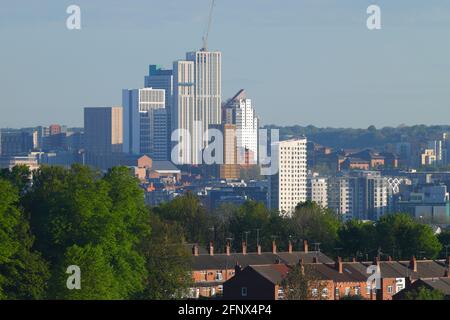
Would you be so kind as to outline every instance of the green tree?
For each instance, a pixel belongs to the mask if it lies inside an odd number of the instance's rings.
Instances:
[[[50,299],[61,295],[61,282],[57,280],[69,259],[74,255],[83,262],[86,251],[100,256],[90,257],[101,265],[105,263],[111,266],[114,285],[108,285],[108,294],[103,298],[130,298],[142,291],[147,273],[145,266],[145,257],[137,250],[141,239],[149,234],[150,227],[146,219],[148,215],[144,202],[143,194],[136,179],[130,176],[126,168],[115,168],[103,177],[100,173],[83,166],[77,165],[68,170],[57,167],[43,167],[34,174],[33,184],[25,198],[25,208],[31,216],[31,223],[37,237],[36,246],[51,264],[52,280],[57,287],[53,286],[48,294]],[[86,294],[78,293],[75,297],[92,297],[91,293]],[[68,251],[73,246],[80,249]]]
[[[304,265],[302,262],[296,265],[291,267],[287,275],[283,280],[281,284],[284,290],[284,300],[320,300],[328,298],[323,294],[323,290],[327,287],[325,281],[321,280],[317,272],[313,269],[311,265]]]
[[[405,300],[444,300],[444,294],[440,291],[433,289],[429,289],[425,287],[420,287],[419,289],[408,292],[405,295]]]
[[[150,223],[152,227],[152,232],[150,238],[145,238],[142,244],[142,251],[146,260],[146,266],[148,273],[145,283],[145,288],[140,297],[144,299],[179,299],[187,296],[188,290],[192,285],[191,264],[191,255],[183,244],[183,234],[180,226],[176,223],[168,223],[161,220],[161,218],[155,215],[151,215],[150,219]]]
[[[196,242],[206,244],[210,239],[210,231],[208,230],[210,226],[210,220],[207,211],[201,203],[198,197],[189,192],[186,194],[176,198],[169,203],[165,203],[155,209],[155,213],[159,215],[164,220],[177,222],[183,227],[186,240],[189,242]]]
[[[0,178],[2,178],[9,181],[12,185],[18,189],[20,194],[23,195],[27,190],[30,184],[30,179],[31,173],[27,165],[20,165],[18,166],[14,166],[11,170],[7,168],[5,169],[0,169]]]
[[[438,239],[443,249],[441,253],[441,257],[442,256],[447,259],[446,255],[450,254],[450,231],[447,230],[442,232],[438,235]]]
[[[64,258],[57,268],[57,272],[54,276],[54,296],[57,299],[70,300],[109,300],[126,298],[119,290],[120,284],[118,280],[114,275],[114,271],[107,253],[101,246],[96,246],[89,244],[82,247],[75,245],[67,248]],[[67,280],[70,275],[66,273],[67,268],[73,265],[78,266],[80,270],[81,289],[69,289],[67,286]]]
[[[48,266],[39,253],[32,250],[33,238],[30,231],[28,222],[18,204],[19,198],[18,189],[13,187],[10,182],[0,179],[0,288],[0,299],[40,299],[44,298],[49,276]]]
[[[398,256],[403,259],[409,259],[412,255],[431,259],[435,258],[439,253],[441,251],[442,247],[430,226],[416,222],[416,221],[406,214],[395,214],[382,217],[376,224],[377,242],[382,250],[386,251],[395,249]]]
[[[321,247],[325,253],[333,253],[338,239],[338,231],[341,224],[334,213],[327,209],[322,208],[314,202],[308,201],[298,205],[295,211],[289,219],[288,225],[289,227],[289,233],[297,238],[305,239],[309,241],[310,243],[315,242],[321,243]]]
[[[342,248],[342,255],[348,257],[352,256],[356,258],[360,257],[369,252],[372,252],[377,249],[377,245],[376,238],[377,238],[375,226],[372,222],[365,222],[358,220],[350,220],[342,225],[338,232],[339,243],[339,247]]]

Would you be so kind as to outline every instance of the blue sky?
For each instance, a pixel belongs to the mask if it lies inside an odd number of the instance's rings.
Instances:
[[[284,125],[292,124],[342,127],[393,126],[401,124],[450,124],[450,1],[444,0],[217,0],[209,47],[223,52],[223,87],[224,99],[245,87],[263,122]],[[149,63],[170,67],[173,61],[184,57],[185,52],[200,48],[209,9],[209,0],[45,0],[35,0],[0,1],[0,127],[20,127],[59,123],[75,126],[83,125],[83,106],[109,106],[121,104],[121,88],[141,87]],[[65,28],[66,8],[72,4],[80,5],[82,12],[82,31],[70,31]],[[382,10],[382,31],[369,31],[366,27],[366,10],[369,4],[378,4]]]

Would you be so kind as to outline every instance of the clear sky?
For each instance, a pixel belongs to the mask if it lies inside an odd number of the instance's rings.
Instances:
[[[396,126],[400,124],[450,124],[450,0],[217,0],[209,47],[223,52],[223,99],[232,96],[238,89],[245,88],[264,124],[335,126],[339,127]],[[148,64],[160,64],[169,68],[173,61],[184,57],[186,51],[200,48],[209,10],[210,0],[16,0],[0,2],[0,127],[21,127],[58,123],[81,127],[83,121],[83,107],[121,105],[121,88],[142,87]],[[82,12],[82,31],[66,30],[66,8],[72,4],[80,5]],[[378,4],[382,10],[382,30],[370,31],[366,28],[366,10],[369,4]]]

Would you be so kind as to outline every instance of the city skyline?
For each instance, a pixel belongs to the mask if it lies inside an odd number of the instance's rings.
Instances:
[[[286,1],[281,6],[269,1],[248,1],[237,10],[218,1],[210,38],[210,49],[223,52],[223,102],[242,87],[248,91],[264,124],[291,125],[308,125],[340,127],[396,126],[402,124],[445,124],[450,94],[446,88],[450,82],[446,57],[450,52],[450,45],[443,40],[450,23],[450,6],[440,1],[430,1],[427,6],[411,0],[408,5],[391,4],[386,1],[377,1],[382,10],[383,30],[369,31],[365,26],[366,8],[372,1],[363,1],[357,5],[345,2],[339,8],[336,1]],[[70,31],[65,28],[67,2],[56,5],[48,1],[23,7],[13,4],[1,3],[0,33],[6,45],[2,52],[0,82],[2,93],[0,127],[22,127],[60,123],[70,126],[83,126],[83,107],[119,105],[121,89],[142,87],[142,76],[150,63],[159,63],[169,69],[174,58],[187,51],[200,49],[202,34],[207,21],[209,0],[186,4],[177,0],[164,4],[157,1],[137,5],[125,12],[119,11],[119,3],[98,1],[94,4],[83,1],[78,2],[82,10],[82,30]],[[130,52],[131,45],[146,34],[150,39]],[[24,77],[33,84],[28,90],[22,90]],[[283,53],[282,59],[277,59],[279,51]],[[154,19],[145,19],[150,14]],[[20,38],[28,41],[14,41]]]

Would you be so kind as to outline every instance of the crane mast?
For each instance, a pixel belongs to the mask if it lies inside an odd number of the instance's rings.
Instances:
[[[215,4],[215,0],[212,0],[210,9],[208,23],[207,28],[203,37],[203,48],[200,50],[205,51],[207,51],[208,45],[208,40],[209,34],[211,27],[213,17],[213,13]]]

